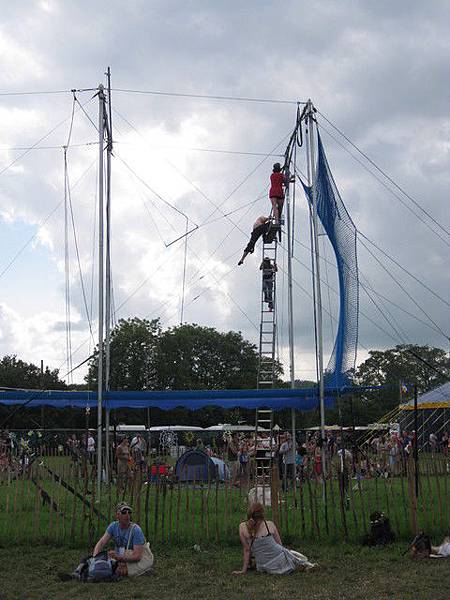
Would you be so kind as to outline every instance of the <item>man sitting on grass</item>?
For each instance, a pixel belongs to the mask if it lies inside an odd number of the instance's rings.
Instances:
[[[112,522],[107,528],[105,533],[96,544],[93,553],[94,557],[101,552],[112,538],[115,544],[115,549],[108,552],[109,557],[118,561],[117,574],[121,576],[128,575],[127,563],[136,563],[142,558],[145,539],[142,530],[138,525],[131,522],[132,509],[126,502],[122,502],[117,505],[117,511],[116,513],[117,521]]]

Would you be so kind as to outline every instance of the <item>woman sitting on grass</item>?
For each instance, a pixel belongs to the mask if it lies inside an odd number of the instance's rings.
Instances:
[[[246,574],[249,568],[251,555],[252,553],[255,559],[257,571],[272,574],[288,574],[298,569],[308,570],[318,565],[310,562],[303,554],[288,549],[283,546],[277,527],[272,521],[265,521],[264,506],[259,503],[252,503],[249,507],[247,515],[247,521],[240,524],[239,533],[243,551],[243,565],[242,570],[233,572],[233,574]]]

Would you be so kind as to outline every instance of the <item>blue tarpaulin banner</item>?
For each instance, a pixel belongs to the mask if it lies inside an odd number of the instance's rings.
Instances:
[[[266,407],[275,410],[290,408],[307,411],[317,409],[319,401],[317,388],[299,388],[301,389],[237,390],[192,390],[170,391],[111,391],[103,393],[103,403],[105,407],[110,409],[123,408],[158,408],[164,410],[170,410],[178,407],[182,407],[194,410],[209,406],[216,406],[230,409],[235,407],[253,409],[260,407]],[[0,391],[0,404],[7,405],[27,404],[30,408],[44,405],[62,408],[66,407],[81,408],[89,407],[93,408],[97,406],[97,393],[90,391],[28,390],[9,390]],[[337,393],[335,389],[325,389],[325,406],[330,409],[335,405],[337,398]],[[340,396],[350,393],[356,393],[378,388],[365,386],[339,389]]]

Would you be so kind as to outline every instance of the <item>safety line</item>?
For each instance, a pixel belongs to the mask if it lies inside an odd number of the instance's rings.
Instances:
[[[243,97],[199,94],[185,93],[169,92],[150,90],[138,90],[118,88],[112,88],[113,92],[131,93],[147,95],[166,96],[170,97],[189,98],[212,100],[237,101],[238,102],[265,103],[283,104],[292,105],[305,105],[308,103],[304,101],[277,99]]]

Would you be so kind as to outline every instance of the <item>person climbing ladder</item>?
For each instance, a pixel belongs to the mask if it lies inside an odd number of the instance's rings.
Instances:
[[[284,190],[286,185],[285,177],[282,171],[280,163],[275,163],[273,166],[273,171],[270,177],[271,186],[269,192],[269,196],[272,206],[274,221],[277,225],[280,223],[281,216],[283,208],[285,194]]]
[[[274,307],[273,298],[273,289],[275,273],[278,271],[276,262],[265,256],[260,266],[260,270],[262,270],[263,284],[263,292],[264,300],[268,305],[269,311],[272,311]]]

